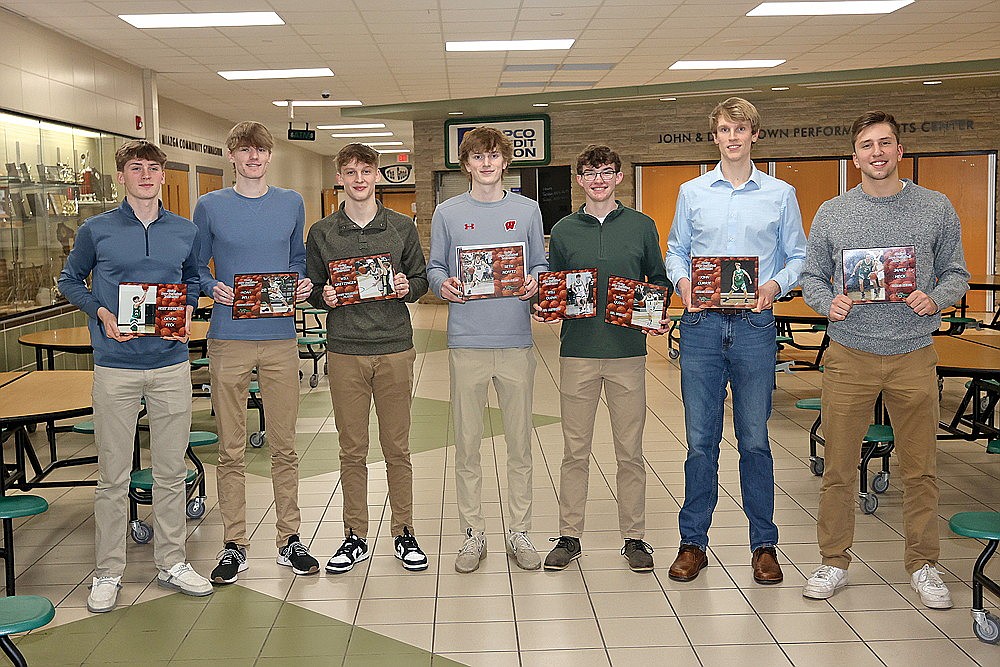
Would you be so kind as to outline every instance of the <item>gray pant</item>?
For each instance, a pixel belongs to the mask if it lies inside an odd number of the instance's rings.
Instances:
[[[184,459],[191,422],[191,385],[189,364],[185,362],[167,367],[149,370],[124,369],[95,366],[93,388],[95,437],[98,454],[99,479],[95,494],[95,530],[96,576],[118,577],[124,573],[126,560],[127,498],[131,472],[134,437],[141,398],[145,398],[150,428],[153,483],[154,562],[159,569],[166,570],[186,560],[184,543],[186,538],[185,487],[186,466]]]

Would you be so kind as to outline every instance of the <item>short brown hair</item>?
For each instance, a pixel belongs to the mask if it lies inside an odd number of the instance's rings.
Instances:
[[[158,163],[162,168],[167,160],[166,154],[156,145],[144,139],[137,139],[127,141],[118,148],[115,154],[116,169],[120,172],[124,170],[125,165],[130,161],[135,160],[146,160]]]
[[[859,135],[866,129],[871,126],[878,124],[885,124],[889,125],[898,143],[900,138],[900,125],[891,114],[881,111],[869,111],[862,115],[853,122],[851,129],[851,139],[853,148]]]
[[[226,139],[227,152],[231,153],[242,147],[250,147],[271,151],[274,146],[274,138],[268,129],[261,123],[254,121],[243,121],[234,126],[229,132]]]
[[[724,115],[731,120],[750,122],[752,134],[759,131],[761,122],[760,114],[752,103],[740,97],[730,97],[717,105],[709,115],[710,131],[715,132],[717,128],[720,117]]]
[[[491,152],[495,150],[500,152],[508,167],[513,159],[513,144],[509,137],[493,127],[481,126],[465,132],[459,147],[459,160],[463,172],[468,173],[466,164],[471,154]]]
[[[347,164],[354,162],[365,164],[378,168],[379,164],[379,155],[377,151],[369,146],[359,143],[350,143],[343,147],[338,153],[335,158],[335,164],[338,172]]]
[[[578,156],[576,162],[576,174],[582,174],[585,167],[597,167],[608,164],[613,164],[616,172],[621,172],[621,160],[619,154],[606,145],[598,145],[590,144]]]

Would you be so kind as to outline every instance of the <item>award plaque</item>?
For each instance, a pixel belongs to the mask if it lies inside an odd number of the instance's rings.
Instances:
[[[891,247],[843,250],[843,283],[844,293],[852,299],[855,304],[895,302],[904,301],[916,288],[916,252],[914,246]]]
[[[661,328],[661,321],[665,316],[668,300],[668,287],[617,276],[610,276],[608,286],[608,300],[605,321],[615,325],[645,330]]]
[[[756,306],[758,281],[758,258],[742,256],[694,256],[691,262],[691,303],[693,307],[713,309],[724,308],[728,309],[737,308],[751,309]]]
[[[232,310],[233,319],[251,319],[273,317],[294,317],[295,305],[295,294],[298,277],[297,273],[278,272],[278,273],[235,274],[233,287],[235,295]]]
[[[121,334],[140,336],[159,336],[167,339],[186,335],[187,285],[183,283],[177,284],[167,284],[126,282],[119,285],[117,325]]]
[[[539,287],[538,294],[540,310],[539,315],[545,321],[596,317],[597,297],[597,269],[578,269],[554,272],[541,272],[538,279]]]
[[[370,301],[392,299],[396,297],[393,281],[394,273],[389,253],[333,260],[327,263],[332,285],[336,293],[338,305],[349,305]]]
[[[467,299],[474,299],[519,296],[523,293],[523,288],[526,277],[525,266],[525,244],[521,242],[510,244],[473,245],[456,247],[459,278],[462,284],[462,295]]]

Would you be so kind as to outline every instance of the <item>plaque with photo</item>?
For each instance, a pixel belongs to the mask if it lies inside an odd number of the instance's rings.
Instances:
[[[391,299],[396,298],[393,280],[395,274],[391,262],[391,255],[387,253],[373,255],[347,258],[329,261],[328,268],[332,285],[336,293],[338,305],[348,305],[371,301]]]
[[[458,273],[458,278],[462,284],[462,295],[467,299],[473,299],[520,296],[526,279],[525,262],[525,244],[521,242],[509,244],[497,244],[456,246]]]
[[[539,315],[544,321],[551,321],[592,317],[596,316],[597,298],[597,269],[577,269],[553,272],[541,272],[538,279],[539,287],[538,294],[540,310]]]
[[[187,284],[172,284],[126,282],[119,284],[117,324],[120,332],[125,335],[144,336],[159,336],[165,338],[183,337],[186,333]]]
[[[295,293],[299,274],[292,272],[270,273],[236,274],[234,278],[234,288],[233,319],[252,319],[274,317],[294,317],[295,309]]]
[[[693,256],[691,267],[691,302],[693,307],[707,309],[729,309],[738,308],[751,309],[756,306],[759,261],[757,257],[738,256]]]
[[[667,287],[618,276],[610,276],[608,286],[608,300],[605,321],[615,325],[644,330],[660,329],[661,321],[665,316],[668,300]]]
[[[916,288],[916,253],[914,245],[892,247],[843,250],[843,282],[844,294],[851,298],[855,304],[897,302],[904,301]]]

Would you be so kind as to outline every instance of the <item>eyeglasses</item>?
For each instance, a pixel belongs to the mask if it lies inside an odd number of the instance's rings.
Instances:
[[[614,178],[618,172],[611,169],[607,169],[599,172],[595,171],[584,171],[581,175],[584,181],[588,182],[592,182],[600,177],[602,181],[608,182]]]

